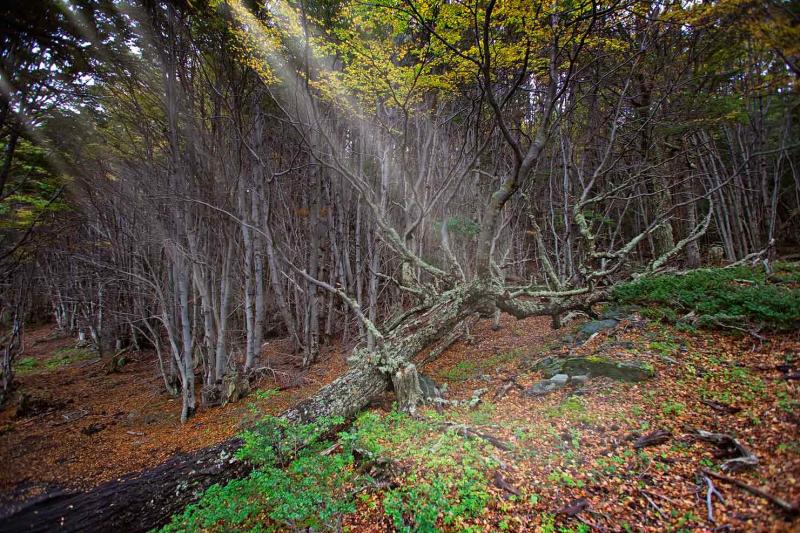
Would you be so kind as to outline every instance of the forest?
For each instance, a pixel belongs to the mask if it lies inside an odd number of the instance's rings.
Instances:
[[[119,0],[33,0],[3,3],[0,21],[0,531],[625,531],[789,531],[800,526],[800,4],[797,0]]]

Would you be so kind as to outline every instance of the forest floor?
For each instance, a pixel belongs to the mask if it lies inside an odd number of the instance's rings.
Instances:
[[[256,389],[278,389],[282,392],[262,401],[254,395],[241,402],[200,410],[187,424],[179,424],[181,401],[166,394],[154,351],[128,353],[126,363],[118,372],[109,372],[110,357],[100,359],[92,351],[75,348],[75,339],[62,337],[52,326],[42,326],[26,332],[24,349],[17,359],[17,379],[19,386],[14,397],[0,413],[0,455],[4,460],[0,475],[0,508],[45,491],[87,489],[129,473],[155,466],[177,453],[189,452],[217,443],[238,434],[253,402],[264,413],[277,414],[310,395],[339,375],[346,365],[338,349],[326,349],[319,363],[306,372],[301,372],[292,365],[283,340],[265,342],[261,362],[271,370],[255,383]],[[19,394],[29,396],[27,412],[20,413]]]
[[[505,322],[502,336],[488,330],[488,324],[475,330],[476,343],[457,345],[424,370],[449,386],[448,399],[470,400],[476,390],[486,389],[478,406],[423,411],[419,419],[433,427],[444,419],[450,431],[468,427],[472,440],[485,440],[482,454],[492,459],[484,464],[489,496],[487,509],[470,517],[468,512],[449,516],[456,529],[487,531],[800,531],[800,386],[800,332],[757,338],[747,334],[700,331],[686,332],[636,316],[578,346],[550,333],[532,341],[527,333],[530,326],[546,329],[546,322]],[[655,378],[633,384],[598,376],[579,388],[568,386],[542,397],[531,397],[523,392],[543,377],[534,364],[547,355],[601,357],[621,361],[640,360],[655,369]],[[424,471],[433,464],[425,456],[442,447],[439,435],[425,439],[413,438],[420,455],[403,452],[404,442],[385,442],[383,453],[402,464],[390,485],[401,486],[411,479],[436,479]],[[346,516],[343,523],[354,531],[384,531],[399,523],[386,509],[385,494],[375,493],[358,501],[358,511]],[[725,459],[738,455],[697,438],[697,429],[733,436],[759,459],[755,466],[733,474],[720,468]],[[766,499],[707,472],[734,478],[794,507],[788,513]],[[638,437],[657,436],[655,445],[635,446]],[[457,462],[462,450],[452,455]]]
[[[383,453],[395,465],[381,489],[361,492],[355,510],[340,517],[345,531],[388,531],[413,527],[429,492],[414,493],[414,486],[431,486],[449,471],[464,471],[465,460],[474,452],[481,456],[477,478],[486,482],[476,490],[480,511],[471,512],[464,502],[472,493],[459,493],[461,500],[439,500],[462,514],[433,516],[448,529],[532,531],[782,531],[797,530],[798,523],[770,501],[703,472],[726,475],[790,503],[800,500],[800,393],[796,377],[800,362],[800,332],[771,335],[764,341],[746,334],[699,331],[688,332],[634,316],[578,346],[563,339],[576,325],[553,332],[548,318],[503,319],[500,331],[493,331],[488,320],[475,325],[468,340],[459,341],[422,371],[439,383],[447,383],[447,400],[469,400],[477,390],[486,389],[476,406],[447,407],[441,412],[425,407],[416,418],[390,418],[391,398],[365,415],[390,425],[394,436],[380,438]],[[164,394],[152,353],[135,354],[119,373],[108,373],[108,362],[74,352],[74,340],[55,337],[45,326],[27,335],[20,390],[50,401],[41,413],[18,419],[13,405],[0,412],[0,449],[6,468],[0,471],[0,492],[8,502],[52,487],[87,488],[123,474],[156,465],[176,452],[195,450],[235,435],[253,407],[273,415],[317,390],[345,369],[341,354],[333,349],[321,362],[279,394],[253,395],[238,403],[200,411],[186,426],[178,423],[180,403]],[[635,384],[597,377],[580,387],[568,386],[540,398],[523,392],[543,377],[534,364],[547,355],[599,355],[617,360],[641,360],[654,368],[655,378]],[[724,459],[716,446],[694,438],[698,429],[732,435],[758,457],[758,465],[743,472],[724,473],[718,468]],[[273,367],[291,372],[279,341],[266,349]],[[636,449],[635,439],[663,429],[663,443]],[[399,514],[390,512],[389,495],[407,498]],[[258,385],[261,390],[285,388],[271,375]],[[459,428],[470,428],[472,438],[462,437]],[[470,447],[453,447],[454,438]],[[363,431],[369,418],[355,423]],[[717,491],[707,501],[710,485]]]

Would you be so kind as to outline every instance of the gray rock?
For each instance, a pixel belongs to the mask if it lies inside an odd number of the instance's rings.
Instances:
[[[635,348],[635,343],[631,341],[618,341],[620,342],[615,342],[610,344],[609,347],[616,347],[624,349],[631,349]]]
[[[601,331],[612,329],[618,325],[619,321],[615,319],[610,318],[608,319],[591,321],[581,325],[578,331],[579,337],[583,339],[587,339],[592,335]]]
[[[571,376],[570,381],[572,383],[576,385],[581,386],[587,383],[589,379],[589,375],[583,374],[581,375],[575,375]]]
[[[469,408],[473,408],[477,406],[481,402],[482,396],[488,392],[488,388],[481,388],[473,391],[472,397],[466,404]]]
[[[623,315],[623,311],[620,307],[616,306],[609,306],[603,310],[600,314],[600,319],[609,319],[620,320]]]
[[[547,378],[562,372],[561,372],[563,365],[564,359],[556,356],[548,356],[538,362],[531,368],[542,371]]]
[[[569,380],[569,376],[566,374],[556,374],[550,378],[550,381],[558,386],[559,388],[565,386],[566,384]]]
[[[679,361],[671,357],[665,355],[659,354],[658,353],[658,357],[670,365],[675,365],[681,363]]]
[[[543,396],[553,392],[559,388],[556,384],[549,380],[543,380],[533,384],[533,385],[524,391],[525,395],[534,397],[539,396]]]

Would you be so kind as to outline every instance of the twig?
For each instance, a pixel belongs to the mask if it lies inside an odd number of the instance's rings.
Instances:
[[[579,515],[575,518],[582,523],[588,526],[591,530],[596,531],[609,531],[606,527],[599,525]]]
[[[81,419],[85,417],[89,414],[88,410],[84,409],[63,415],[64,420],[56,423],[50,424],[51,427],[56,427],[74,422]]]
[[[710,523],[716,524],[713,514],[713,496],[716,495],[719,500],[725,505],[724,497],[716,488],[711,480],[708,476],[703,476],[708,488],[706,494],[707,516]]]
[[[477,437],[487,441],[494,446],[502,450],[509,451],[513,449],[512,445],[494,436],[480,432],[468,426],[446,421],[441,424],[447,427],[455,429],[462,432],[466,436]]]
[[[94,359],[86,361],[77,365],[73,366],[73,368],[78,369],[80,369],[86,367],[91,366],[100,362],[104,359],[100,357]],[[124,353],[124,350],[123,352],[120,353]]]
[[[650,504],[659,514],[662,518],[667,519],[667,516],[663,511],[653,500],[645,491],[640,491],[645,498]]]
[[[325,456],[327,456],[341,449],[341,443],[335,443],[335,444],[326,449],[321,452],[320,451],[320,455]]]
[[[644,489],[640,489],[643,493],[659,498],[670,503],[674,505],[680,505],[675,500],[668,497],[659,493],[654,492],[645,490]]]
[[[733,406],[719,402],[708,400],[700,400],[702,404],[706,405],[716,411],[731,414],[741,411],[741,408]]]
[[[725,323],[715,319],[711,321],[717,326],[723,328],[731,329],[745,333],[746,333],[759,340],[761,344],[767,340],[764,336],[760,335],[757,331],[751,329],[747,329],[730,324]]]
[[[515,378],[510,378],[496,393],[493,400],[498,401],[505,397],[509,390],[514,387],[519,388],[523,388],[516,382]]]
[[[514,486],[507,481],[499,470],[495,470],[494,477],[494,482],[495,486],[512,494],[516,496],[520,496],[520,491]]]
[[[800,512],[800,501],[793,504],[770,494],[763,489],[753,486],[734,478],[702,469],[702,473],[709,476],[724,482],[731,483],[746,491],[769,501],[784,511],[788,516],[797,516]]]
[[[640,437],[634,442],[633,447],[638,450],[646,447],[659,445],[668,441],[672,436],[670,431],[662,429],[658,429],[641,437]]]

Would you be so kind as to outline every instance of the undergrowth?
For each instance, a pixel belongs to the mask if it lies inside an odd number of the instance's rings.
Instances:
[[[161,531],[271,531],[294,530],[323,531],[342,530],[343,519],[362,505],[380,511],[398,532],[473,531],[491,506],[501,508],[507,503],[491,495],[491,475],[500,465],[485,440],[470,438],[432,412],[414,418],[398,412],[383,414],[364,412],[347,431],[335,433],[344,420],[327,418],[312,424],[291,424],[279,418],[258,416],[243,436],[244,445],[237,454],[255,467],[247,478],[209,488],[198,502],[176,516]],[[682,275],[665,275],[618,286],[612,294],[618,303],[646,305],[650,314],[696,327],[726,324],[764,325],[785,330],[800,322],[800,267],[782,264],[768,277],[762,270],[745,267],[701,270]],[[718,375],[690,372],[703,382],[700,395],[720,401],[731,400],[717,394],[729,391],[745,402],[765,396],[764,382],[741,367],[731,366]],[[581,463],[580,432],[558,433],[551,426],[562,460],[548,475],[547,480],[561,489],[583,489],[585,479],[574,474],[574,466]],[[598,461],[593,475],[599,479],[649,465],[650,455],[630,451]],[[574,425],[595,421],[584,398],[574,397],[542,411],[544,421],[563,419]],[[671,399],[653,404],[659,420],[680,417],[691,405]],[[471,362],[462,363],[449,377],[459,381],[474,376],[489,365]],[[482,425],[492,419],[494,406],[488,403],[467,415],[471,424]],[[649,348],[668,358],[683,348],[673,341],[656,339]],[[787,387],[774,392],[780,411],[789,412],[798,406]],[[494,367],[520,356],[519,349],[491,358]],[[541,531],[568,531],[555,528],[553,515],[542,515]],[[524,488],[513,498],[534,502],[539,498]],[[796,443],[787,442],[782,448],[789,454]],[[671,468],[660,463],[654,468]]]
[[[448,381],[465,381],[475,377],[481,373],[493,370],[520,357],[524,352],[519,348],[501,353],[479,360],[468,360],[459,362],[451,368],[442,372],[441,376]]]
[[[320,453],[332,444],[323,438],[337,425],[342,423],[342,419],[326,419],[313,424],[292,425],[280,418],[266,417],[242,435],[245,445],[236,453],[240,459],[249,461],[256,468],[248,477],[230,482],[224,486],[214,485],[207,490],[198,503],[188,506],[183,513],[175,516],[161,532],[194,531],[227,531],[234,530],[271,531],[306,528],[321,530],[329,529],[335,525],[343,514],[354,510],[353,499],[349,495],[369,480],[353,470],[354,460],[351,448],[336,454]]]
[[[256,467],[249,477],[209,488],[198,503],[191,505],[163,528],[161,532],[249,530],[253,531],[306,530],[322,531],[339,530],[344,515],[355,511],[358,499],[379,506],[398,531],[433,532],[442,527],[470,530],[467,521],[484,513],[490,499],[488,468],[496,467],[483,441],[469,439],[440,425],[438,420],[414,418],[397,412],[385,415],[367,412],[361,415],[348,431],[339,433],[335,443],[325,438],[341,423],[342,419],[327,419],[311,424],[291,424],[279,418],[265,417],[243,434],[244,445],[238,452],[239,458],[249,461]],[[375,477],[382,476],[388,478],[402,474],[402,484],[385,490]]]
[[[731,327],[744,324],[768,327],[780,330],[788,330],[796,327],[800,320],[800,264],[776,263],[773,274],[768,275],[763,268],[744,267],[703,269],[679,275],[664,275],[643,279],[615,287],[611,296],[621,304],[637,304],[646,306],[645,313],[652,317],[674,322],[685,327]]]
[[[81,361],[91,359],[97,356],[93,350],[86,348],[70,347],[56,349],[51,356],[45,360],[39,360],[33,357],[26,357],[19,360],[14,363],[14,367],[15,371],[21,374],[26,374],[44,370],[52,370]]]

